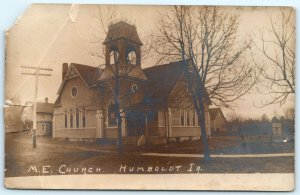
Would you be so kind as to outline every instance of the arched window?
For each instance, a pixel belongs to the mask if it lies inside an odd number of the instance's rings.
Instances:
[[[117,126],[117,118],[115,112],[115,104],[112,102],[111,101],[108,107],[108,127],[113,127]]]
[[[85,127],[86,125],[86,115],[85,117],[86,113],[85,108],[83,108],[82,111],[82,127]]]
[[[68,113],[69,112],[65,111],[65,128],[68,128]]]
[[[120,58],[119,51],[116,49],[112,49],[110,53],[110,64],[117,64],[119,61],[119,56]]]
[[[129,64],[136,65],[137,61],[137,58],[135,49],[132,47],[130,46],[126,48],[126,63]]]
[[[73,110],[71,110],[70,113],[70,128],[73,128]]]
[[[191,125],[190,122],[190,111],[188,108],[186,111],[186,126],[190,126]]]
[[[78,90],[76,86],[73,86],[71,90],[71,96],[74,98],[77,96]]]
[[[79,128],[79,111],[80,110],[76,109],[76,114],[75,112],[76,116],[76,128]]]
[[[180,124],[181,126],[185,126],[185,114],[184,109],[180,109]]]

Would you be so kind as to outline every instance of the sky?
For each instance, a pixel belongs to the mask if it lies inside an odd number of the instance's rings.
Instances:
[[[99,43],[99,49],[102,50],[102,42],[105,38],[105,34],[99,21],[99,10],[97,6],[89,5],[80,5],[77,14],[76,21],[69,20],[69,12],[71,5],[53,5],[37,4],[31,6],[16,22],[7,33],[6,52],[6,68],[5,98],[23,103],[26,101],[32,101],[34,92],[34,77],[20,74],[24,71],[20,66],[33,66],[50,67],[53,69],[51,77],[39,77],[38,99],[42,101],[45,97],[49,97],[50,102],[54,102],[57,97],[57,92],[61,82],[61,69],[62,63],[78,63],[93,66],[97,66],[104,63],[104,58],[92,57],[89,51],[91,41]],[[160,13],[168,8],[165,6],[119,6],[114,9],[122,19],[127,19],[137,27],[137,30],[142,41],[155,30]],[[274,105],[265,107],[261,107],[261,101],[267,97],[257,94],[254,89],[250,94],[245,95],[241,100],[236,101],[231,110],[224,109],[225,114],[228,118],[233,113],[246,117],[257,118],[266,113],[269,118],[274,116],[283,114],[284,109],[293,106],[294,99],[289,100],[284,106]],[[260,30],[267,30],[268,22],[268,14],[278,16],[279,12],[279,8],[257,8],[241,7],[237,9],[233,9],[229,7],[222,8],[240,15],[240,23],[238,31],[238,36],[242,37],[256,34]],[[153,66],[155,63],[153,59],[147,59],[142,62],[142,67],[146,67]],[[103,15],[107,15],[106,11],[108,7],[102,6],[100,11]]]

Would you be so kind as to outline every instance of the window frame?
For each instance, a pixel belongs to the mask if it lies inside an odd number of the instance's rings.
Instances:
[[[76,98],[78,95],[78,88],[75,84],[73,87],[72,85],[71,92],[71,96],[72,98]],[[76,93],[74,96],[73,93],[73,89],[76,89]]]

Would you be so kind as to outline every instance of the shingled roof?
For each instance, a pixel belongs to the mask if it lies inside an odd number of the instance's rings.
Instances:
[[[159,65],[144,69],[143,70],[145,74],[150,81],[147,93],[149,96],[157,98],[157,100],[163,101],[167,99],[168,98],[170,93],[174,87],[176,83],[182,74],[183,74],[184,68],[182,61],[176,61],[178,62],[174,62],[167,64]]]
[[[140,45],[142,45],[142,43],[139,37],[135,26],[129,24],[123,21],[119,21],[121,22],[118,22],[109,26],[109,30],[108,31],[107,36],[103,44],[106,44],[114,40],[125,38]]]
[[[76,64],[72,63],[72,64],[81,76],[87,85],[90,87],[96,84],[97,82],[97,80],[102,72],[102,70],[97,67],[94,67],[80,64]]]
[[[72,74],[72,71],[71,71],[74,67],[77,76],[78,73],[79,75],[87,86],[88,87],[93,87],[96,83],[97,85],[97,81],[103,71],[103,70],[97,67],[73,63],[71,63],[63,81],[61,84],[57,93],[60,94],[61,91],[64,86],[65,83],[68,79],[68,74]]]
[[[184,73],[184,64],[181,60],[176,62],[172,62],[167,64],[159,65],[143,69],[142,69],[149,82],[144,90],[145,94],[146,101],[151,101],[147,103],[159,104],[163,104],[167,101],[169,96],[171,92],[174,88],[177,82]],[[96,67],[72,63],[70,64],[69,71],[73,67],[85,83],[86,83],[88,87],[92,87],[97,85],[98,79],[102,73],[103,70]],[[59,95],[55,102],[55,106],[60,106],[60,93],[67,79],[65,78],[61,85],[58,93]]]

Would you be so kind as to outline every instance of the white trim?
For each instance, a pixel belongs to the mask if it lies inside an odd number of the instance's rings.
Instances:
[[[133,93],[134,93],[138,91],[139,89],[138,85],[134,83],[131,85],[132,94]],[[136,87],[136,90],[135,90],[132,88]]]
[[[89,86],[83,78],[82,76],[77,70],[74,66],[74,63],[71,63],[68,69],[68,71],[65,76],[63,81],[60,86],[58,91],[57,94],[60,94],[62,90],[62,89],[64,86],[67,80],[69,80],[70,78],[67,79],[67,76],[71,70],[71,68],[75,68],[74,69],[77,73],[78,75],[86,86],[89,88],[90,88]],[[77,77],[72,77],[74,78],[78,77],[76,76]]]
[[[146,138],[144,138],[145,136],[146,135],[142,135],[139,139],[137,144],[139,148],[140,145],[141,147],[141,141]]]
[[[78,76],[79,76],[79,72],[76,70],[74,66],[71,66],[70,68],[70,72],[69,70],[65,76],[66,80],[70,79],[75,78]]]
[[[71,127],[70,123],[71,113],[70,114],[71,110],[68,110],[67,113],[67,120],[68,118],[67,123],[67,128],[70,128]]]
[[[79,109],[79,128],[82,128],[82,118],[83,120],[82,115],[82,109]]]

